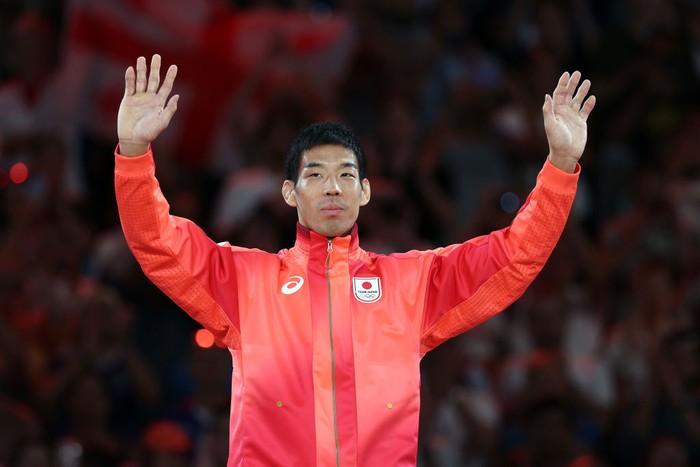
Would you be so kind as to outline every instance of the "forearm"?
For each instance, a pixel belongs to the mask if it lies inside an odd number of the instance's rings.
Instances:
[[[508,233],[505,237],[505,248],[513,259],[520,259],[536,264],[540,269],[556,245],[567,222],[569,213],[575,197],[579,173],[576,164],[570,173],[558,167],[551,162],[547,162],[538,175],[535,189],[531,193],[511,224]]]
[[[129,246],[144,270],[148,274],[148,270],[158,266],[158,256],[163,258],[175,256],[176,245],[169,245],[174,238],[169,211],[169,205],[163,196],[155,176],[155,167],[152,153],[148,151],[140,155],[130,156],[115,153],[115,191],[118,208],[123,231]]]

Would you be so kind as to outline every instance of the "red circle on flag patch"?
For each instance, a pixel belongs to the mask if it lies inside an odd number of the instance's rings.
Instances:
[[[366,281],[362,283],[362,287],[367,290],[368,288],[369,290],[372,286],[372,284],[370,282]]]

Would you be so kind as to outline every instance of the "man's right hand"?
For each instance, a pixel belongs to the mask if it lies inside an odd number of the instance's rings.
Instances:
[[[179,95],[174,95],[168,100],[177,72],[176,65],[171,65],[161,86],[160,81],[160,75],[161,57],[156,53],[151,60],[150,75],[148,72],[145,57],[137,58],[136,70],[131,66],[126,70],[125,79],[125,93],[119,109],[118,120],[119,154],[131,157],[141,155],[147,151],[151,143],[168,125],[177,108]]]

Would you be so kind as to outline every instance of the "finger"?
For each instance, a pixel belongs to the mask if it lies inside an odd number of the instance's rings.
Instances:
[[[161,113],[161,118],[163,119],[165,126],[167,126],[175,113],[177,109],[177,104],[179,99],[179,95],[173,95],[169,100],[167,104],[164,108]]]
[[[587,78],[579,87],[573,99],[572,103],[572,107],[577,110],[581,109],[581,104],[586,97],[591,87],[591,83]]]
[[[564,105],[566,101],[567,89],[570,77],[568,72],[564,72],[559,79],[558,83],[553,93],[553,102],[555,106]]]
[[[571,75],[567,84],[567,92],[566,92],[568,100],[572,100],[575,92],[580,81],[581,77],[581,73],[578,71],[574,71]]]
[[[135,88],[135,72],[133,67],[129,66],[126,71],[125,76],[125,92],[124,97],[129,96],[134,94]]]
[[[596,98],[593,94],[586,99],[579,113],[586,122],[590,114],[594,108],[596,103]]]
[[[151,61],[150,72],[148,81],[147,90],[149,92],[156,93],[158,89],[158,85],[160,84],[160,77],[161,57],[157,54],[153,54]]]
[[[171,65],[168,69],[164,80],[162,85],[156,94],[160,97],[165,101],[169,95],[172,90],[175,78],[176,78],[178,69],[176,65]]]
[[[548,93],[545,97],[544,104],[542,109],[544,120],[545,129],[547,128],[555,118],[554,107],[554,102],[552,97]]]
[[[546,94],[545,97],[543,107],[543,113],[547,114],[548,113],[553,113],[552,104],[552,97],[548,94]]]
[[[146,67],[146,61],[144,57],[140,57],[137,59],[136,72],[136,85],[135,92],[144,92],[146,89],[146,76],[147,72]]]

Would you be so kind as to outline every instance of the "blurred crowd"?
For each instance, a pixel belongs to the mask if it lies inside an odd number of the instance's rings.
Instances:
[[[544,94],[552,91],[561,72],[579,70],[592,81],[598,104],[591,118],[579,189],[569,224],[548,265],[526,294],[507,311],[424,357],[419,452],[420,467],[601,466],[686,467],[700,463],[700,1],[687,0],[177,0],[171,8],[192,9],[213,25],[224,11],[235,16],[265,11],[283,15],[306,15],[319,23],[341,18],[351,31],[343,49],[316,63],[300,60],[289,42],[277,36],[254,66],[243,74],[216,119],[220,135],[191,134],[184,125],[172,130],[202,141],[196,158],[172,145],[155,146],[159,180],[174,213],[195,220],[217,241],[275,251],[292,244],[296,217],[279,196],[285,150],[296,130],[313,121],[334,119],[355,129],[368,155],[373,197],[358,219],[364,249],[386,253],[459,242],[507,225],[526,197],[548,152],[540,115]],[[0,465],[8,467],[212,467],[226,464],[231,363],[226,350],[193,338],[199,327],[144,278],[122,238],[111,185],[120,87],[110,90],[116,98],[83,102],[81,109],[107,106],[111,120],[86,123],[63,97],[76,93],[74,23],[81,1],[0,0]],[[214,86],[235,79],[192,61],[187,72]],[[99,1],[90,4],[128,4],[130,25],[160,19],[133,13],[150,1]],[[118,83],[127,64],[152,51],[133,48],[114,74]],[[318,79],[333,65],[333,79]],[[104,59],[97,48],[90,61]]]

